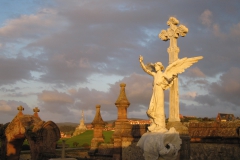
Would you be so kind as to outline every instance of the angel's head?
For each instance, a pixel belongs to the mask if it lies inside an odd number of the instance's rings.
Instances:
[[[156,62],[154,65],[156,71],[160,71],[159,70],[163,71],[164,69],[164,67],[162,63],[160,62]]]

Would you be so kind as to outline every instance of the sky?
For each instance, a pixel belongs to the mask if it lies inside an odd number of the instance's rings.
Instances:
[[[144,63],[161,61],[167,67],[169,59],[167,51],[170,41],[163,41],[157,37],[161,30],[166,30],[169,17],[173,16],[177,18],[181,24],[186,26],[189,30],[186,36],[178,38],[178,45],[180,49],[179,58],[188,57],[203,56],[204,58],[179,75],[179,87],[180,113],[187,116],[206,117],[216,117],[218,113],[232,113],[236,117],[240,117],[240,6],[239,0],[223,1],[215,0],[209,1],[205,0],[199,1],[185,0],[179,1],[171,0],[167,1],[157,0],[57,0],[23,0],[19,1],[0,0],[0,123],[10,122],[18,112],[17,107],[21,105],[25,108],[23,114],[33,114],[33,108],[37,106],[40,110],[39,115],[43,121],[66,122],[79,123],[83,109],[86,123],[92,122],[95,115],[96,105],[101,105],[101,114],[104,121],[117,119],[117,110],[115,103],[120,92],[120,83],[126,83],[126,95],[130,103],[128,110],[128,118],[140,118],[147,119],[146,112],[148,108],[152,92],[152,77],[145,73],[140,66],[139,61],[140,54],[144,57]],[[165,111],[168,118],[168,103],[169,91],[165,91]]]

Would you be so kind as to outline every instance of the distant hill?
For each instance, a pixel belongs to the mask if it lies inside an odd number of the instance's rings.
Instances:
[[[64,126],[69,126],[76,127],[80,124],[79,123],[65,122],[60,122],[62,123],[57,123],[55,124],[59,127]]]
[[[80,124],[79,123],[67,122],[62,122],[60,123],[56,123],[58,127],[65,126],[69,126],[76,127]],[[144,120],[146,119],[134,118],[127,118],[130,120]],[[109,121],[105,121],[103,122],[112,123],[116,121],[117,120],[107,120]],[[85,125],[90,124],[92,123],[85,123]]]

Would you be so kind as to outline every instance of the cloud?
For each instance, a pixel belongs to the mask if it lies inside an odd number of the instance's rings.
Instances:
[[[1,78],[0,85],[13,84],[17,82],[17,81],[26,80],[32,80],[33,77],[32,76],[30,71],[35,71],[39,70],[38,66],[35,62],[35,59],[31,58],[25,58],[21,57],[15,58],[9,58],[1,57],[0,55],[0,75],[2,75]]]
[[[228,72],[225,73],[220,76],[220,80],[217,82],[213,82],[210,87],[210,93],[215,95],[217,97],[222,101],[226,101],[235,105],[240,106],[240,101],[239,97],[240,93],[240,68],[235,67],[231,67]]]
[[[238,37],[240,36],[240,23],[237,24],[232,26],[231,31],[230,29],[231,35],[231,36]]]
[[[192,100],[196,98],[197,96],[197,92],[191,91],[193,92],[188,92],[179,96],[180,99]]]
[[[65,93],[63,93],[56,91],[48,91],[44,90],[43,92],[38,95],[38,99],[41,101],[45,102],[46,103],[73,103],[74,101],[74,99],[72,97]]]
[[[210,107],[216,106],[217,102],[216,96],[215,98],[213,95],[206,94],[208,95],[198,95],[195,97],[195,101],[199,103],[199,104],[206,105]]]
[[[185,75],[187,76],[196,78],[201,77],[203,78],[207,76],[197,67],[191,67],[193,68],[189,68],[186,73]]]
[[[13,19],[8,20],[3,27],[0,28],[0,33],[1,39],[5,40],[10,40],[14,42],[18,39],[20,38],[23,39],[34,39],[43,35],[45,35],[49,33],[49,31],[53,32],[53,30],[48,30],[50,29],[57,26],[56,15],[56,11],[47,9],[45,9],[35,14],[27,15],[21,15],[19,18]]]
[[[238,72],[228,68],[239,68],[240,55],[239,40],[239,5],[236,1],[230,3],[215,1],[205,3],[194,1],[188,3],[167,1],[162,3],[158,1],[142,1],[136,2],[131,0],[109,1],[102,0],[100,4],[93,0],[83,1],[69,1],[60,0],[54,1],[54,5],[46,5],[30,12],[21,12],[4,23],[0,29],[0,66],[1,84],[0,95],[4,101],[25,99],[26,104],[38,105],[41,110],[41,115],[47,119],[54,118],[58,121],[79,121],[79,115],[78,110],[84,109],[90,120],[95,114],[95,105],[100,103],[102,114],[108,119],[115,119],[117,114],[115,103],[120,90],[119,84],[123,82],[127,84],[126,93],[131,104],[128,109],[130,116],[144,116],[149,104],[152,92],[152,78],[144,73],[139,65],[139,55],[144,55],[144,62],[155,62],[160,61],[167,67],[169,58],[167,51],[170,41],[164,42],[157,37],[160,31],[168,28],[166,22],[170,16],[176,16],[182,24],[188,27],[189,31],[185,38],[178,38],[178,45],[180,49],[179,58],[186,57],[203,56],[204,58],[181,75],[179,79],[180,88],[187,94],[181,103],[182,108],[187,115],[204,115],[205,110],[209,116],[220,110],[229,112],[237,108],[238,101],[237,97],[238,93]],[[29,93],[33,93],[33,99],[29,100],[25,97]],[[168,90],[165,94],[166,109],[168,104]],[[31,88],[23,88],[23,83],[31,84]],[[227,110],[223,105],[230,106],[231,109]],[[218,80],[218,74],[224,75]],[[191,97],[191,92],[197,93]],[[14,86],[18,88],[14,92]],[[35,93],[39,93],[37,98]],[[218,5],[210,5],[213,3]]]
[[[207,26],[210,27],[212,23],[212,19],[211,21],[212,16],[212,12],[210,10],[206,10],[201,14],[200,19],[202,24]]]
[[[12,110],[12,108],[5,102],[7,101],[0,101],[0,111],[3,112],[7,112]]]
[[[213,27],[213,32],[215,36],[220,38],[223,39],[224,39],[226,35],[225,34],[221,32],[220,27],[218,24],[214,24]]]
[[[29,107],[26,103],[19,101],[11,100],[5,101],[7,100],[0,100],[0,122],[3,123],[11,122],[11,120],[16,116],[18,112],[17,107],[21,106],[20,105],[24,107],[23,115],[24,114],[33,114],[33,113]]]

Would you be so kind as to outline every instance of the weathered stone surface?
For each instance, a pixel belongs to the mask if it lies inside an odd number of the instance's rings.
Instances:
[[[93,138],[91,141],[91,145],[90,149],[89,154],[92,155],[96,154],[98,147],[100,143],[104,142],[103,135],[103,131],[105,124],[105,123],[102,118],[101,116],[100,109],[101,106],[100,105],[96,105],[96,112],[95,117],[92,123],[93,127],[94,127],[94,131]]]
[[[191,137],[190,150],[191,148],[191,159],[197,160],[204,159],[222,159],[231,160],[240,159],[240,149],[239,144],[240,140],[236,130],[240,125],[240,121],[236,121],[232,122],[205,122],[193,123],[189,123],[189,133]]]
[[[234,121],[232,122],[205,122],[193,123],[189,123],[189,134],[193,140],[195,138],[214,137],[238,137],[236,130],[240,125],[240,121]]]
[[[174,17],[170,17],[168,21],[167,20],[167,25],[170,27],[166,30],[162,30],[160,34],[159,33],[159,38],[164,41],[166,41],[170,40],[170,44],[168,49],[167,50],[168,54],[169,52],[169,64],[171,64],[176,61],[178,60],[178,55],[180,51],[179,47],[177,45],[177,40],[179,36],[183,36],[182,37],[186,36],[188,29],[186,26],[182,25],[179,25],[178,27],[179,21]],[[180,122],[179,113],[179,102],[178,83],[178,77],[177,77],[173,80],[173,84],[170,88],[169,99],[169,122],[173,122],[177,121]]]
[[[45,122],[35,115],[22,115],[23,106],[18,107],[19,112],[16,116],[11,122],[5,125],[1,129],[1,148],[6,148],[1,151],[1,158],[5,160],[18,160],[20,155],[21,148],[24,140],[27,139],[29,143],[31,151],[31,159],[36,160],[40,159],[43,160],[48,159],[54,156],[55,151],[56,143],[60,137],[60,133],[59,129],[55,123],[51,121]]]
[[[97,154],[105,156],[112,156],[113,154],[113,144],[105,144],[103,143],[99,145],[98,149],[98,153]]]
[[[191,143],[190,145],[191,151],[191,155],[190,159],[193,160],[232,160],[239,160],[240,158],[240,148],[238,144],[228,144],[210,143]]]

